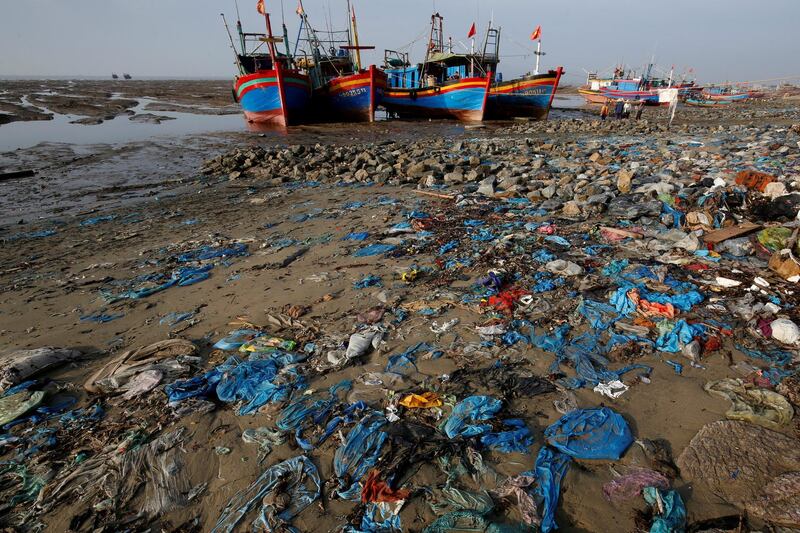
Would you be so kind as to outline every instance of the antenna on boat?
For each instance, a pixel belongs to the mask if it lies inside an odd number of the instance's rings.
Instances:
[[[230,44],[235,56],[237,65],[241,74],[243,71],[241,61],[235,47],[231,32],[226,19],[224,13],[220,13],[224,25],[227,33],[229,37]]]
[[[241,21],[241,18],[239,10],[238,1],[236,0],[234,0],[234,3],[238,21]]]

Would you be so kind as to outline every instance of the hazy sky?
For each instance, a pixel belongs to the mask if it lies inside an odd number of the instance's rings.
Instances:
[[[508,79],[529,70],[534,60],[529,35],[538,23],[543,27],[543,67],[564,66],[569,74],[565,81],[575,84],[585,78],[584,70],[602,70],[620,61],[639,68],[653,56],[662,67],[676,66],[678,73],[692,66],[699,81],[744,81],[800,75],[800,47],[796,27],[800,18],[800,0],[600,0],[355,0],[362,44],[376,45],[377,51],[365,53],[364,61],[380,63],[384,48],[398,48],[425,34],[433,7],[445,17],[445,34],[467,44],[466,34],[472,22],[477,22],[480,38],[491,15],[503,31],[500,72]],[[200,77],[225,77],[234,73],[233,57],[218,13],[222,12],[235,21],[234,0],[0,0],[0,76],[18,75],[27,76],[106,76],[113,72],[128,72],[136,77],[159,76]],[[313,24],[325,29],[329,16],[336,26],[346,26],[345,0],[303,0]],[[260,31],[264,23],[255,10],[256,0],[238,1],[246,31]],[[296,0],[284,0],[283,5],[290,36],[297,35]],[[412,61],[420,61],[425,47],[424,38],[411,45]],[[265,0],[277,23],[281,21],[281,0]]]

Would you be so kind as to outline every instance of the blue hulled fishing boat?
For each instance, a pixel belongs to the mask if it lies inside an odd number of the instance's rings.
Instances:
[[[401,117],[442,118],[452,118],[464,121],[480,121],[484,118],[493,73],[483,71],[481,65],[468,54],[453,53],[452,46],[445,48],[442,30],[443,18],[437,13],[432,16],[429,43],[424,61],[416,65],[411,65],[406,54],[390,50],[385,51],[385,69],[387,76],[387,86],[383,99],[383,105],[389,114]]]

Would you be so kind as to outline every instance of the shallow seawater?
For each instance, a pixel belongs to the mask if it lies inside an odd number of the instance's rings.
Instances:
[[[139,104],[132,110],[139,114],[149,113],[159,116],[171,117],[175,120],[165,120],[159,124],[141,123],[129,120],[129,115],[124,114],[96,125],[73,124],[69,123],[82,117],[75,115],[54,114],[54,120],[14,122],[0,126],[0,152],[31,147],[43,142],[54,143],[87,144],[112,144],[142,141],[161,136],[178,136],[202,133],[233,131],[247,131],[246,122],[241,114],[221,115],[211,115],[166,111],[148,111],[144,107],[155,100],[138,98]]]

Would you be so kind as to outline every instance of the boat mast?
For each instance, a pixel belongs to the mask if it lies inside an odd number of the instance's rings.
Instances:
[[[534,71],[534,75],[538,75],[539,74],[540,64],[540,60],[541,56],[545,55],[545,53],[541,51],[541,38],[539,38],[537,42],[537,50],[535,51],[536,59],[535,67]]]
[[[424,81],[426,74],[429,60],[433,52],[440,53],[444,51],[443,44],[443,17],[437,12],[431,16],[431,27],[428,45],[423,65],[420,82]],[[436,24],[437,20],[439,24],[437,32]],[[419,86],[423,86],[421,82]]]
[[[354,46],[355,56],[355,70],[358,71],[361,69],[361,60],[359,40],[357,25],[357,21],[355,12],[354,7],[350,5],[350,0],[348,0],[348,8],[351,14],[352,36],[353,40],[351,44]]]

